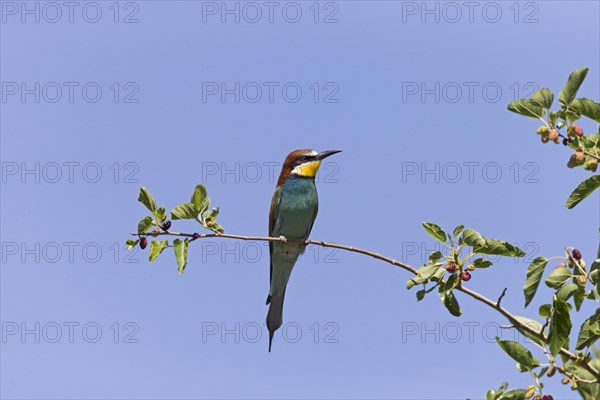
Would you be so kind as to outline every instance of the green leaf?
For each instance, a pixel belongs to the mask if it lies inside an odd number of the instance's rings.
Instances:
[[[554,95],[552,91],[547,88],[543,88],[533,93],[531,97],[532,102],[544,108],[549,109],[552,105],[554,99]]]
[[[519,343],[514,341],[501,340],[496,336],[496,340],[500,347],[512,358],[520,364],[530,370],[540,365],[539,361],[526,347]]]
[[[166,211],[164,206],[160,206],[156,211],[152,212],[153,216],[155,217],[157,221],[163,222],[166,218]]]
[[[571,108],[575,109],[579,113],[595,121],[600,123],[600,103],[595,102],[592,100],[585,98],[575,98],[571,104]]]
[[[152,262],[159,256],[162,251],[168,247],[168,240],[155,240],[151,242],[151,247],[149,255],[149,261]]]
[[[549,287],[557,289],[561,287],[568,279],[572,277],[571,272],[567,267],[558,267],[551,273],[545,281],[545,284]]]
[[[575,98],[578,91],[588,72],[588,68],[581,68],[574,71],[570,74],[567,82],[561,90],[559,94],[559,101],[562,107],[568,107]]]
[[[486,394],[486,400],[497,400],[504,393],[508,386],[508,382],[503,382],[500,388],[497,390],[490,389]]]
[[[417,275],[413,278],[409,279],[407,283],[407,287],[408,289],[412,288],[415,284],[419,284],[426,283],[428,279],[429,279],[434,275],[436,271],[440,269],[440,264],[429,264],[422,267],[417,270]]]
[[[538,312],[541,317],[550,317],[551,313],[552,305],[550,304],[544,304],[539,307],[539,311]]]
[[[198,213],[195,209],[193,204],[189,203],[183,203],[171,210],[171,217],[173,220],[182,219],[194,219],[198,217]]]
[[[531,319],[521,316],[515,316],[514,318],[523,325],[539,333],[543,331],[543,325],[539,321]],[[516,329],[525,336],[534,342],[539,344],[544,345],[542,341],[537,337],[529,332],[523,329],[519,328],[515,325]]]
[[[589,178],[585,180],[572,192],[567,201],[566,206],[568,209],[572,209],[574,207],[587,197],[593,192],[600,187],[600,175],[594,175]]]
[[[453,232],[453,236],[456,238],[462,232],[464,228],[464,225],[460,225],[456,227]]]
[[[443,243],[447,242],[446,241],[446,234],[441,228],[441,227],[434,223],[428,222],[423,222],[422,225],[429,235],[430,235],[437,240]]]
[[[576,346],[576,350],[582,350],[583,348],[592,346],[600,337],[600,310],[597,309],[594,315],[590,316],[581,326]]]
[[[204,227],[217,233],[223,233],[224,231],[222,226],[216,222],[216,218],[219,212],[219,208],[217,207],[211,210],[207,210],[202,213],[202,219]]]
[[[552,314],[549,327],[548,340],[550,351],[553,356],[557,355],[561,348],[567,344],[572,326],[569,313],[569,306],[565,301],[558,299],[556,296],[554,297]]]
[[[138,224],[138,233],[145,233],[152,225],[153,219],[149,216],[145,216]]]
[[[141,187],[139,192],[138,201],[145,205],[148,209],[152,212],[156,211],[157,205],[156,207],[156,202],[154,198],[150,193],[145,187]]]
[[[523,389],[513,389],[506,392],[496,399],[499,400],[525,400],[525,395],[527,391]]]
[[[485,238],[485,244],[483,245],[473,246],[473,251],[476,253],[481,254],[496,255],[505,256],[522,257],[526,254],[520,249],[507,242],[502,241],[494,239]]]
[[[443,255],[442,254],[440,251],[435,251],[431,253],[430,253],[428,257],[429,262],[431,263],[435,263],[440,259],[441,259]]]
[[[139,243],[139,239],[137,240],[132,239],[128,239],[126,242],[126,246],[127,250],[131,250]]]
[[[176,258],[178,266],[178,273],[182,274],[187,264],[187,258],[189,242],[189,239],[186,238],[185,240],[176,239],[173,241],[173,245]]]
[[[534,297],[539,285],[542,276],[545,268],[549,260],[542,256],[538,256],[528,267],[526,282],[524,287],[525,303],[525,307],[527,307]]]
[[[542,118],[545,114],[544,108],[540,106],[536,103],[531,100],[525,99],[514,101],[507,106],[508,110],[527,117],[539,119]]]
[[[459,244],[464,244],[468,246],[474,247],[479,246],[483,246],[486,244],[486,240],[483,236],[473,229],[468,228],[463,231],[461,236],[459,240]]]
[[[463,313],[461,312],[459,304],[451,289],[446,291],[440,291],[440,297],[444,305],[453,316],[459,316]]]
[[[481,269],[490,267],[490,266],[494,264],[492,262],[488,260],[484,260],[483,258],[478,258],[473,261],[473,265],[477,268]]]
[[[560,288],[560,289],[556,294],[559,299],[566,301],[574,294],[579,290],[579,286],[572,282],[567,284]]]
[[[195,188],[194,192],[191,199],[191,202],[198,213],[202,211],[208,207],[210,200],[207,196],[207,191],[204,185],[198,184]]]

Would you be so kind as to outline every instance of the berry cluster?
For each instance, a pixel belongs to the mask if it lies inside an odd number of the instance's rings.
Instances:
[[[449,262],[446,266],[446,271],[452,274],[456,273],[459,268],[458,267],[455,263]],[[465,282],[470,280],[471,279],[471,275],[469,271],[465,270],[461,272],[460,276],[461,280],[465,281]],[[475,266],[470,265],[466,268],[472,270],[473,270]]]

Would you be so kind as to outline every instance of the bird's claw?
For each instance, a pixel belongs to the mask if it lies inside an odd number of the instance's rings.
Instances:
[[[287,238],[285,236],[281,235],[280,234],[279,239],[284,243],[286,243],[287,242]]]

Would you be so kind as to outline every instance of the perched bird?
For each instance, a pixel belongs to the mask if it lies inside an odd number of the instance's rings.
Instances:
[[[269,221],[269,237],[285,237],[286,242],[270,242],[270,290],[266,302],[269,307],[266,321],[269,332],[269,351],[270,353],[274,333],[282,324],[283,305],[286,287],[292,270],[298,258],[305,250],[304,240],[308,239],[310,233],[318,211],[318,198],[315,183],[315,177],[323,159],[341,151],[342,150],[331,150],[318,153],[309,149],[295,150],[289,154],[284,162],[270,208]]]

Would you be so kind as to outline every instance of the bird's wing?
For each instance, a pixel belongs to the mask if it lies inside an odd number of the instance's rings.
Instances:
[[[275,223],[275,216],[278,215],[278,210],[281,199],[281,189],[279,186],[275,191],[272,200],[269,216],[269,236],[272,236]],[[270,280],[271,282],[273,271],[272,259],[273,247],[273,242],[269,242],[270,258]]]
[[[317,216],[318,212],[318,201],[313,212],[312,219],[311,223],[307,231],[306,235],[306,239],[308,239]]]

